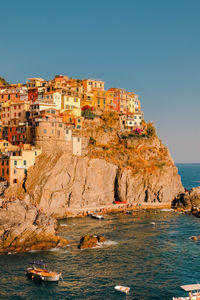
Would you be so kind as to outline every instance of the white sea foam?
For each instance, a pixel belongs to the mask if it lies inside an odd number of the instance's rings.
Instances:
[[[48,249],[48,251],[53,252],[62,250],[59,248],[50,248],[52,249]]]
[[[59,226],[66,227],[71,225],[65,224],[59,224]]]
[[[118,244],[118,242],[110,240],[106,241],[102,244],[109,246],[116,245]]]
[[[109,240],[107,241],[105,241],[101,243],[97,243],[97,246],[93,248],[101,248],[105,246],[111,246],[119,244],[115,241]]]
[[[80,249],[80,250],[93,249],[98,248],[102,248],[106,246],[114,246],[118,244],[118,242],[110,240],[104,242],[98,243],[97,244],[95,247],[87,248]]]
[[[165,208],[167,209],[160,209],[160,211],[166,212],[175,211],[173,209],[169,209]]]

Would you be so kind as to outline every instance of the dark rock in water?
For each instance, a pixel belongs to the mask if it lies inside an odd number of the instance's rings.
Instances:
[[[182,193],[173,201],[172,206],[178,208],[176,207],[180,208],[181,207],[185,209],[189,209],[197,216],[199,216],[200,214],[200,187],[195,187],[188,191],[186,189],[185,193]]]
[[[102,236],[95,236],[97,235],[93,236],[87,235],[83,237],[82,237],[80,241],[80,244],[78,246],[79,249],[92,248],[96,247],[100,243],[104,242],[106,239]]]

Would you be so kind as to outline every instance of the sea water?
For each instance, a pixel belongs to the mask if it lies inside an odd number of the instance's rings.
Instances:
[[[200,234],[200,219],[190,215],[183,215],[170,211],[155,211],[153,212],[142,212],[132,215],[123,213],[110,215],[103,220],[97,220],[90,217],[62,220],[62,225],[59,234],[70,241],[70,245],[62,250],[53,249],[53,251],[39,251],[0,256],[0,299],[140,299],[170,299],[174,296],[185,295],[180,289],[180,285],[200,282],[199,262],[200,242],[191,241],[190,236]],[[62,272],[63,282],[53,283],[35,282],[26,277],[25,270],[32,259],[41,259],[48,261],[50,269]],[[96,249],[79,250],[77,247],[80,237],[88,233],[102,235],[107,238],[107,242]],[[188,188],[196,185],[195,181],[199,181],[200,165],[190,165],[192,166],[178,165],[183,182]],[[130,295],[126,296],[114,290],[114,285],[124,285],[131,288]]]

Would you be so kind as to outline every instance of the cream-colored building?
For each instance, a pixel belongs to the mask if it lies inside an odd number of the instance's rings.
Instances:
[[[74,115],[74,116],[79,117],[81,116],[81,101],[80,97],[75,96],[71,95],[62,95],[62,101],[61,108],[61,112],[63,112],[67,110],[72,110]]]
[[[7,182],[11,185],[15,183],[17,183],[22,180],[27,172],[28,169],[35,164],[35,158],[41,154],[41,150],[39,149],[33,149],[33,148],[30,150],[24,150],[16,152],[9,152],[0,157],[0,178],[3,180],[7,180]]]
[[[78,137],[72,137],[72,151],[73,155],[81,155],[82,153],[82,138]]]
[[[64,123],[57,121],[52,120],[48,120],[36,119],[35,122],[35,129],[34,127],[35,132],[33,133],[34,139],[36,142],[39,141],[52,141],[50,140],[65,141],[66,139],[66,128]]]
[[[87,92],[87,93],[92,91],[94,90],[98,90],[103,91],[104,89],[104,81],[92,79],[84,79],[86,80],[82,80],[82,84],[85,92]]]

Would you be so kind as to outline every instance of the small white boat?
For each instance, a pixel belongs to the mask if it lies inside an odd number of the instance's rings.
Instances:
[[[129,287],[121,286],[116,286],[113,288],[117,291],[122,292],[128,294],[130,290],[130,288]]]
[[[185,297],[173,297],[173,300],[200,300],[200,284],[190,284],[192,285],[187,285],[181,286],[181,288],[190,293],[189,294],[189,295]]]
[[[91,217],[97,219],[102,220],[100,219],[104,219],[104,216],[103,215],[95,214],[91,214]]]

